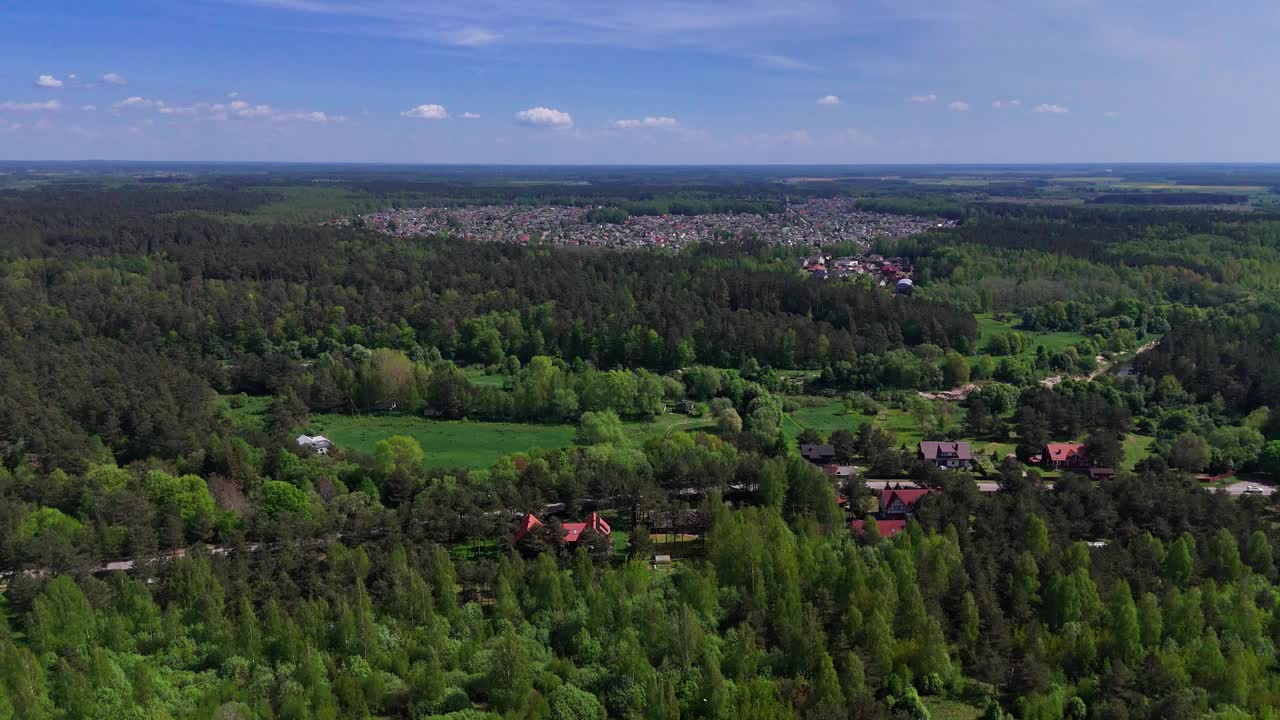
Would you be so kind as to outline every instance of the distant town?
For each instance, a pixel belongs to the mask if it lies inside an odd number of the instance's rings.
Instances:
[[[478,241],[632,248],[648,247],[680,249],[692,243],[714,243],[753,238],[772,244],[808,248],[839,244],[855,244],[866,248],[877,239],[904,237],[929,230],[954,226],[953,220],[860,211],[854,198],[812,200],[787,206],[782,212],[765,214],[635,215],[616,223],[592,222],[592,206],[530,205],[492,205],[393,209],[330,221],[327,225],[361,226],[396,236],[415,236],[445,233],[465,239]]]

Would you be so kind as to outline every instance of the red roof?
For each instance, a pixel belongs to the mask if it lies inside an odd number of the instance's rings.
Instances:
[[[1047,443],[1045,450],[1046,459],[1059,462],[1066,461],[1075,454],[1082,458],[1086,458],[1087,454],[1084,444],[1078,443]]]
[[[901,499],[903,503],[909,507],[912,507],[919,502],[921,498],[933,492],[931,489],[921,489],[917,488],[909,489],[892,489],[886,488],[881,491],[881,507],[888,507],[892,502],[894,495]]]
[[[584,531],[589,528],[602,535],[611,535],[611,525],[595,512],[590,517],[586,522],[570,523],[562,524],[565,534],[564,538],[566,543],[576,543]],[[513,537],[513,544],[518,544],[530,531],[543,524],[534,514],[528,514],[523,517]]]
[[[903,531],[906,526],[906,520],[876,520],[877,530],[881,538],[890,538]],[[854,520],[851,524],[851,528],[855,534],[860,536],[863,532],[865,521],[861,520]]]

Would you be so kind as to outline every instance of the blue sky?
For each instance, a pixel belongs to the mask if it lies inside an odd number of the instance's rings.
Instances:
[[[125,0],[99,1],[21,0],[0,5],[0,159],[235,160],[516,163],[741,163],[1279,161],[1280,2],[1239,0],[1221,4],[1173,0],[684,0]]]

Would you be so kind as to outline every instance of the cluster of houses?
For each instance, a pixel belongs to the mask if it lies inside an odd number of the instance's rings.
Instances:
[[[916,514],[919,502],[938,490],[899,484],[881,490],[876,511],[872,519],[881,538],[890,538],[906,529],[908,520]],[[1040,453],[1029,459],[1032,464],[1047,470],[1081,472],[1096,480],[1114,478],[1115,472],[1112,468],[1097,467],[1090,461],[1086,447],[1080,443],[1047,443]],[[917,447],[916,459],[948,470],[967,470],[974,466],[972,443],[961,441],[922,441]],[[846,480],[857,476],[858,472],[854,466],[837,464],[835,448],[829,444],[802,444],[799,449],[803,457],[821,468],[833,480]],[[575,545],[588,529],[605,536],[611,536],[611,526],[598,514],[593,512],[585,522],[562,523],[566,545]],[[535,514],[525,514],[511,540],[516,545],[531,532],[544,524]],[[853,532],[860,537],[866,530],[867,520],[857,519],[849,524]],[[322,437],[301,436],[298,441],[301,446],[305,439],[329,442]],[[841,505],[847,505],[848,498],[840,497]]]
[[[803,258],[801,262],[802,270],[808,273],[809,277],[816,280],[843,279],[861,275],[869,276],[877,280],[879,285],[885,286],[893,285],[897,291],[909,293],[913,287],[911,276],[913,270],[909,261],[901,257],[888,258],[875,254],[859,257],[835,257],[818,254]]]

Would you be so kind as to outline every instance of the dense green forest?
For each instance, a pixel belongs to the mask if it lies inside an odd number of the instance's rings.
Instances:
[[[851,171],[822,183],[780,183],[776,170],[485,170],[307,169],[343,181],[317,195],[295,169],[264,176],[176,167],[145,182],[122,173],[0,191],[0,718],[283,719],[653,718],[1145,720],[1280,718],[1280,579],[1272,549],[1280,539],[1275,497],[1205,492],[1203,475],[1237,473],[1264,485],[1280,471],[1280,377],[1269,362],[1280,332],[1280,220],[1272,214],[1139,201],[1061,205],[993,201],[1064,191],[1044,174],[990,170],[985,197],[924,170],[876,183]],[[584,249],[402,237],[278,218],[343,213],[370,203],[562,203],[593,205],[604,223],[635,213],[765,212],[796,196],[852,194],[869,210],[949,216],[960,223],[874,248],[914,264],[917,291],[907,296],[865,280],[813,281],[798,270],[807,248],[773,246],[761,237],[683,251]],[[433,466],[418,441],[399,434],[317,455],[294,441],[320,415],[571,428],[572,444],[517,452],[480,469]],[[930,489],[897,532],[849,525],[878,510],[881,490],[863,479]],[[1114,480],[1027,466],[1048,442],[1078,441]],[[944,471],[916,459],[915,439],[968,441],[986,448],[970,472]],[[852,474],[832,475],[799,456],[799,444],[825,443]],[[595,513],[613,525],[567,543],[561,525]],[[1189,167],[1182,182],[1222,187],[1222,175]],[[515,544],[512,533],[526,512],[547,522]],[[1158,183],[1167,169],[1135,169],[1131,180]],[[821,432],[797,422],[808,413],[830,420]]]

